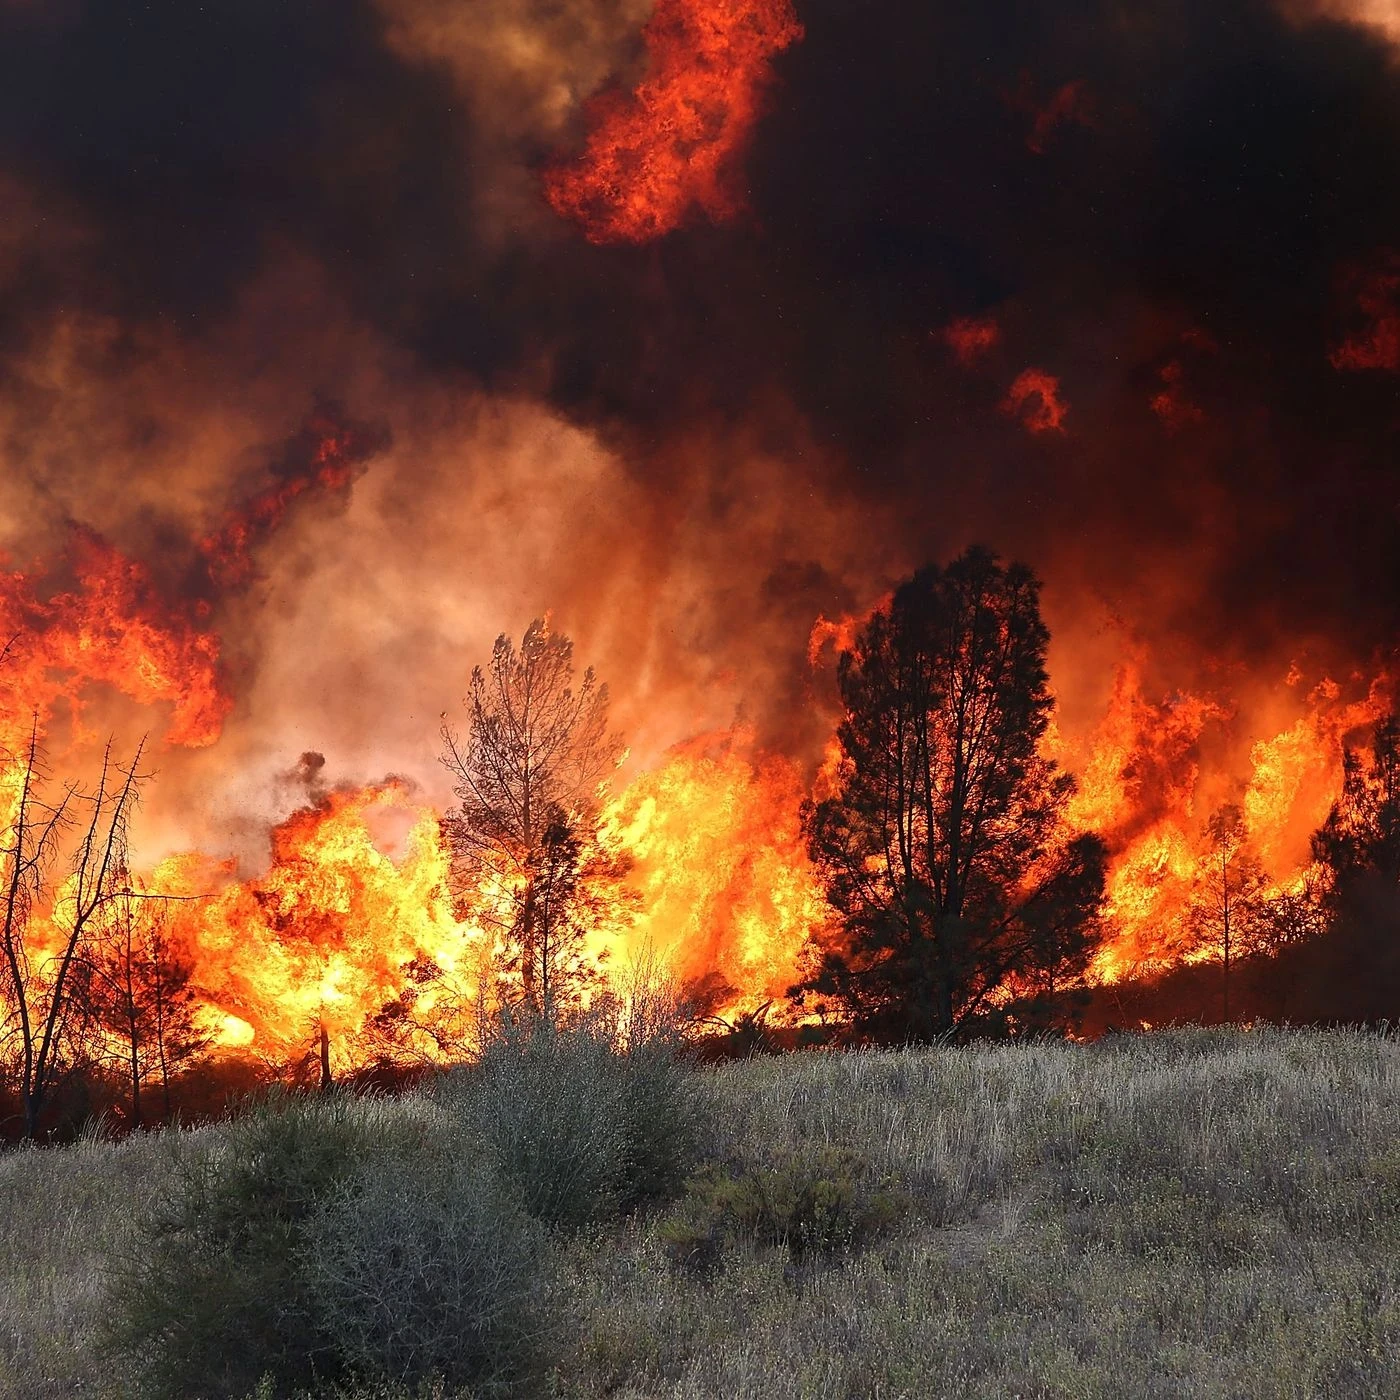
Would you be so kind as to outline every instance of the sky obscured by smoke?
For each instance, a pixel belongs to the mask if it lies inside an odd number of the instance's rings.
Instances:
[[[821,730],[804,653],[812,622],[868,605],[907,569],[981,539],[1043,573],[1065,701],[1089,714],[1110,683],[1116,637],[1144,638],[1160,691],[1231,675],[1279,680],[1290,663],[1369,674],[1400,626],[1400,379],[1385,350],[1400,241],[1400,20],[1381,0],[1192,0],[883,7],[796,0],[804,37],[780,54],[743,171],[747,211],[720,226],[702,218],[646,246],[592,246],[541,197],[540,171],[581,144],[589,96],[643,72],[646,0],[247,0],[239,5],[0,2],[0,545],[15,567],[58,549],[72,521],[100,530],[178,588],[180,551],[264,480],[280,446],[325,395],[387,430],[389,445],[347,495],[304,504],[259,555],[260,579],[218,615],[237,704],[218,758],[229,831],[300,750],[315,749],[349,777],[407,768],[432,788],[435,727],[498,632],[547,610],[610,681],[639,756],[740,715],[769,743],[811,753]],[[171,805],[203,781],[196,760],[169,757]],[[947,333],[960,320],[995,328],[975,345]]]

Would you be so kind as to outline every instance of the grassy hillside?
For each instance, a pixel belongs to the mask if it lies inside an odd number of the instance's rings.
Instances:
[[[505,1355],[506,1393],[583,1397],[1400,1396],[1400,1041],[1372,1033],[1247,1031],[1116,1037],[1094,1044],[793,1056],[686,1072],[684,1094],[696,1096],[699,1148],[667,1196],[637,1205],[610,1186],[605,1165],[577,1177],[578,1199],[590,1208],[527,1207],[555,1222],[547,1229],[520,1209],[538,1162],[511,1171],[499,1135],[488,1152],[479,1097],[443,1087],[403,1100],[301,1109],[303,1136],[350,1134],[358,1179],[379,1181],[316,1217],[316,1231],[340,1222],[323,1258],[363,1260],[363,1240],[418,1241],[410,1265],[461,1273],[494,1271],[482,1285],[520,1303],[503,1311],[529,1319],[528,1362]],[[130,1274],[122,1271],[151,1247],[142,1221],[204,1167],[238,1159],[227,1127],[0,1157],[0,1391],[7,1399],[141,1394],[131,1363],[103,1348],[112,1318],[130,1309]],[[438,1194],[452,1212],[474,1212],[468,1233],[402,1213],[423,1173],[465,1173]],[[560,1104],[584,1107],[563,1133],[584,1132],[587,1086],[574,1085],[520,1122],[562,1122]],[[381,1381],[325,1393],[390,1396],[416,1393]],[[510,1138],[517,1165],[542,1144]],[[470,1248],[441,1254],[439,1240],[467,1240]]]

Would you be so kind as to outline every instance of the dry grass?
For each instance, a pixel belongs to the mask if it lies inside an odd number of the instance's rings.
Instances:
[[[707,1170],[741,1179],[812,1155],[898,1196],[901,1213],[857,1248],[795,1253],[765,1233],[727,1235],[711,1268],[686,1268],[667,1250],[667,1225],[693,1201],[558,1239],[552,1268],[569,1309],[548,1393],[577,1400],[635,1397],[1187,1397],[1400,1397],[1400,1041],[1372,1033],[1251,1031],[1170,1033],[1098,1043],[791,1057],[731,1065],[700,1077],[711,1107]],[[120,1394],[91,1345],[102,1304],[102,1261],[123,1243],[133,1204],[160,1190],[168,1169],[159,1138],[0,1158],[0,1367],[0,1395],[31,1397]]]
[[[750,1164],[818,1145],[863,1154],[873,1175],[905,1184],[912,1206],[901,1227],[859,1254],[795,1263],[786,1251],[737,1243],[721,1267],[702,1277],[669,1266],[649,1221],[633,1224],[615,1249],[575,1249],[570,1277],[583,1311],[578,1355],[562,1369],[570,1396],[663,1397],[1175,1396],[1400,1396],[1400,1043],[1369,1034],[1253,1032],[1169,1034],[1099,1043],[794,1058],[734,1065],[713,1076],[719,1155]]]
[[[72,1396],[111,1394],[110,1369],[91,1344],[103,1317],[106,1264],[129,1246],[135,1214],[147,1209],[166,1181],[171,1166],[165,1144],[154,1136],[140,1136],[118,1144],[89,1140],[65,1150],[24,1149],[0,1155],[0,1396],[5,1400],[67,1400]]]

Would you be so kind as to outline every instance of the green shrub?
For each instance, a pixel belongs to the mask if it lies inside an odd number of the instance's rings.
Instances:
[[[696,1158],[700,1113],[690,1074],[666,1045],[644,1045],[621,1055],[606,1035],[585,1025],[560,1029],[544,1027],[493,1042],[477,1065],[448,1078],[444,1096],[461,1116],[468,1135],[484,1142],[498,1171],[531,1215],[554,1225],[574,1227],[616,1215],[677,1188]]]
[[[425,1152],[412,1162],[390,1155],[369,1164],[322,1205],[307,1229],[307,1266],[324,1328],[349,1371],[362,1378],[420,1387],[436,1379],[483,1394],[507,1387],[532,1374],[544,1354],[548,1334],[545,1243],[540,1227],[507,1198],[489,1171],[460,1154]]]
[[[334,1342],[321,1324],[318,1302],[303,1269],[304,1227],[321,1202],[336,1193],[372,1152],[385,1148],[392,1134],[388,1120],[360,1103],[338,1096],[321,1100],[280,1100],[263,1106],[221,1128],[217,1137],[169,1138],[178,1153],[170,1192],[139,1224],[134,1248],[113,1270],[107,1346],[125,1360],[141,1394],[156,1397],[241,1397],[266,1377],[279,1395],[339,1370]]]
[[[906,1209],[906,1200],[887,1184],[871,1181],[867,1163],[857,1154],[842,1149],[824,1148],[808,1152],[791,1152],[770,1163],[748,1166],[736,1172],[716,1166],[700,1171],[687,1183],[685,1197],[660,1225],[660,1236],[669,1256],[676,1262],[703,1269],[717,1261],[726,1242],[746,1240],[786,1248],[794,1259],[856,1248],[889,1227]]]
[[[673,1048],[660,1042],[638,1047],[620,1059],[620,1118],[626,1150],[619,1192],[624,1209],[673,1195],[680,1189],[699,1156],[705,1114],[695,1081],[695,1074],[677,1056]]]

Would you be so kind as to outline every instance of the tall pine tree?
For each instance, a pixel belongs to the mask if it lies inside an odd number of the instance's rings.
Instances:
[[[834,1005],[858,1033],[881,1039],[926,1039],[1007,1025],[1008,1007],[1058,1006],[1085,969],[1095,944],[1106,856],[1098,837],[1067,835],[1060,819],[1074,782],[1038,752],[1053,707],[1045,665],[1048,632],[1040,614],[1038,581],[1030,571],[976,547],[945,568],[923,568],[872,616],[839,662],[842,761],[834,792],[803,810],[810,854],[823,875],[840,930],[837,940],[817,950],[813,970],[798,994]]]

